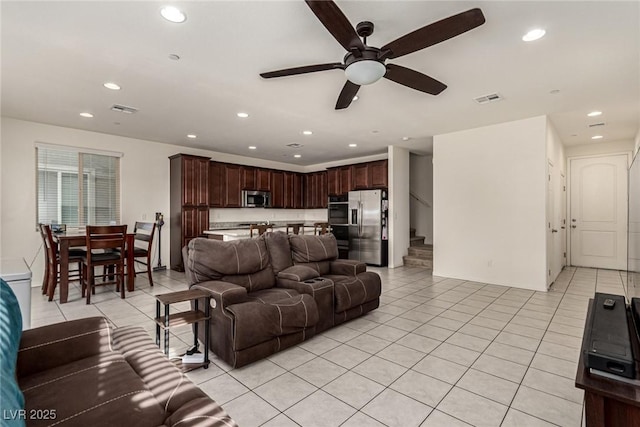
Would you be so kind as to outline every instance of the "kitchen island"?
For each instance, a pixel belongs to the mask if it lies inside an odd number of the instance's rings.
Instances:
[[[250,223],[239,223],[235,224],[231,223],[212,223],[210,229],[204,231],[208,238],[226,241],[250,238]],[[303,234],[314,234],[314,223],[319,222],[323,222],[323,220],[313,221],[297,221],[281,221],[273,222],[273,231],[279,231],[286,232],[287,224],[300,223],[304,224],[300,231],[304,230]],[[258,236],[257,229],[254,232],[254,237]]]

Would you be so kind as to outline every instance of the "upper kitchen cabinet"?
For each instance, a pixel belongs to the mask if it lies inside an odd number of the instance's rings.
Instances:
[[[288,208],[297,209],[304,208],[304,196],[303,187],[304,175],[299,173],[291,172],[284,172],[284,182],[283,186],[284,198],[284,208]]]
[[[352,182],[352,190],[365,190],[370,188],[369,167],[369,163],[363,163],[359,164],[351,165]]]
[[[212,207],[224,207],[226,192],[226,184],[225,165],[222,163],[211,161],[209,164],[209,205]]]
[[[242,166],[231,164],[225,164],[225,176],[226,186],[224,207],[241,207],[242,203],[241,196],[241,174]]]
[[[241,166],[241,190],[257,190],[256,173],[256,168],[249,166]]]
[[[328,169],[327,172],[328,196],[337,196],[346,195],[352,189],[351,168],[350,166],[344,166]]]
[[[382,189],[386,189],[388,186],[388,160],[381,160],[372,162],[357,164],[351,166],[351,170],[352,190]]]
[[[374,189],[384,188],[385,190],[388,186],[388,160],[382,160],[369,163],[369,169],[370,187]]]
[[[285,208],[284,191],[284,172],[277,170],[272,170],[270,179],[271,187],[270,189],[271,193],[271,207],[276,208]]]
[[[209,159],[207,158],[196,156],[181,155],[182,174],[182,206],[209,206],[208,178],[209,166]]]
[[[328,205],[328,196],[327,175],[326,171],[308,173],[304,175],[304,194],[305,208],[326,208]]]
[[[271,191],[271,171],[267,169],[257,168],[256,171],[257,191]]]

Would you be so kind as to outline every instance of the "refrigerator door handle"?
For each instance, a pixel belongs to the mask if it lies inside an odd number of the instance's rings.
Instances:
[[[359,224],[359,232],[358,230],[359,237],[362,237],[363,229],[362,219],[363,217],[363,206],[362,202],[359,202],[359,215],[361,219],[360,223]]]
[[[357,209],[351,209],[351,224],[353,225],[357,225],[359,224],[358,219],[358,214],[359,210]]]

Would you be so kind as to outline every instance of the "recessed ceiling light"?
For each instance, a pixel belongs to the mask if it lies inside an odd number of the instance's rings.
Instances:
[[[403,142],[404,141],[407,141],[411,139],[410,137],[406,136],[404,137],[402,137]]]
[[[177,8],[172,6],[167,6],[162,8],[160,12],[162,16],[166,19],[171,22],[178,23],[183,23],[186,19],[186,15],[181,11]]]
[[[587,114],[588,117],[594,117],[599,116],[603,113],[600,111],[593,111]]]
[[[312,135],[313,133],[313,132],[309,130],[306,130],[302,132],[305,135]]]
[[[352,143],[348,145],[350,148],[354,148],[358,146],[356,145],[358,144]]]
[[[188,134],[187,137],[191,139],[196,139],[197,137],[197,135],[193,134]]]
[[[112,90],[120,90],[121,88],[118,84],[111,82],[107,82],[103,84],[104,87],[109,89]]]
[[[357,95],[353,97],[352,101],[357,101],[359,98]]]
[[[239,118],[248,118],[249,116],[249,114],[244,112],[241,112],[237,113],[237,115]]]
[[[248,148],[251,150],[255,150],[258,148],[255,146],[249,146]]]
[[[95,116],[92,114],[87,112],[84,112],[80,113],[80,116],[87,118],[92,118]]]
[[[525,34],[522,38],[522,40],[528,42],[537,40],[543,37],[546,33],[547,32],[543,29],[538,28],[530,31]]]
[[[300,158],[303,156],[300,154],[295,154],[294,157],[296,158]]]
[[[594,135],[596,136],[592,136],[591,139],[598,140],[596,139],[601,139],[604,137],[601,135]]]

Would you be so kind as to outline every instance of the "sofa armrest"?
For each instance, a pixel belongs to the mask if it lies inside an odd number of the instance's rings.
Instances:
[[[285,269],[281,271],[277,274],[277,278],[289,280],[299,282],[303,282],[310,279],[318,277],[318,272],[314,269],[307,266],[301,265],[295,265]]]
[[[312,296],[317,306],[319,316],[319,320],[316,326],[316,333],[321,332],[333,326],[334,322],[334,282],[328,278],[318,277],[316,271],[308,267],[300,266],[300,267],[311,270],[314,274],[314,278],[307,279],[302,281],[293,280],[283,277],[279,274],[276,280],[276,286],[283,288],[292,289],[301,294],[307,294]]]
[[[331,274],[340,275],[355,276],[366,271],[366,264],[362,262],[354,260],[344,259],[338,259],[331,262],[330,266]]]
[[[192,400],[176,410],[163,424],[170,427],[174,426],[187,427],[237,427],[237,425],[223,409],[215,402],[208,397],[201,397]]]
[[[221,281],[207,281],[195,284],[190,288],[195,289],[199,289],[208,292],[213,300],[215,301],[215,305],[211,304],[213,308],[218,307],[225,309],[231,305],[245,302],[248,300],[246,288],[232,283]]]
[[[24,331],[21,339],[17,362],[17,378],[22,377],[77,361],[82,359],[112,350],[111,343],[111,330],[107,321],[104,317],[91,317],[54,324]]]

